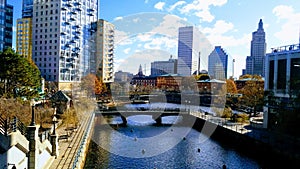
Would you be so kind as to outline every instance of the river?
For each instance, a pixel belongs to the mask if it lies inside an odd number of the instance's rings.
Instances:
[[[122,121],[120,117],[105,118],[103,117],[97,117],[93,135],[88,154],[86,163],[84,168],[123,169],[123,168],[140,169],[176,169],[191,168],[189,169],[221,168],[225,166],[230,169],[235,168],[240,169],[244,168],[251,169],[263,168],[256,160],[245,155],[236,150],[232,145],[225,145],[212,139],[189,127],[181,126],[182,117],[162,117],[163,126],[156,126],[154,120],[149,116],[143,115],[141,116],[134,116],[128,117],[128,123],[126,127],[118,126]]]

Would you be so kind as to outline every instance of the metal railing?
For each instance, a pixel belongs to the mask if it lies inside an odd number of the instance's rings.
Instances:
[[[95,111],[90,118],[88,124],[88,126],[86,132],[84,134],[79,147],[77,152],[75,156],[75,159],[72,166],[72,169],[75,169],[79,166],[77,166],[80,162],[81,155],[82,151],[83,153],[84,147],[86,144],[89,138],[88,138],[90,134],[91,129],[93,125],[93,122],[92,122],[95,116]],[[87,146],[86,148],[88,148]]]
[[[11,133],[14,132],[18,131],[17,130],[21,132],[21,134],[26,135],[27,131],[27,127],[16,117],[12,117],[14,118],[11,120],[8,118],[6,118],[0,117],[0,134],[2,134],[6,136]]]

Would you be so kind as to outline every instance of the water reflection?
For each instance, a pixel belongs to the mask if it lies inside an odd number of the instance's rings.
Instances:
[[[228,168],[260,168],[259,164],[254,160],[236,152],[232,147],[224,145],[222,146],[216,141],[209,139],[204,135],[195,130],[180,125],[182,119],[175,117],[163,117],[163,123],[170,125],[161,126],[155,126],[155,121],[151,121],[152,117],[140,116],[134,116],[129,118],[127,127],[121,127],[117,125],[120,119],[116,118],[111,118],[109,119],[112,125],[105,125],[106,120],[99,120],[103,123],[98,123],[95,128],[94,133],[93,145],[89,152],[93,152],[93,157],[89,156],[85,168],[164,168],[162,169],[171,168],[221,168],[225,163]],[[147,139],[157,137],[155,136],[160,135],[159,140],[151,139],[152,142],[147,141]],[[103,145],[109,147],[109,149],[103,149]],[[166,149],[168,147],[167,151],[162,151],[162,149]],[[176,146],[167,147],[174,144]],[[165,135],[161,136],[162,132]],[[177,125],[171,125],[175,123]],[[124,135],[126,138],[124,141]]]

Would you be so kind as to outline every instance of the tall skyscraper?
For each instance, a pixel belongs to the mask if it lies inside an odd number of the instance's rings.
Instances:
[[[247,62],[248,59],[251,62],[252,66],[250,66],[248,67],[253,69],[251,70],[250,68],[250,70],[246,68],[246,73],[254,75],[254,74],[264,76],[264,58],[266,54],[266,48],[265,33],[264,31],[262,19],[260,19],[257,31],[256,31],[252,33],[251,50],[250,57],[252,58],[247,58],[246,62]],[[247,65],[251,64],[250,63],[246,63],[246,66]]]
[[[114,57],[114,25],[111,23],[102,19],[97,20],[99,21],[93,23],[91,27],[95,27],[96,32],[92,35],[91,42],[92,42],[91,47],[92,47],[91,51],[91,55],[92,57],[90,61],[91,63],[90,65],[91,73],[96,74],[98,78],[102,80],[105,83],[110,83],[114,81],[114,77],[113,79],[114,73],[113,65]]]
[[[12,37],[13,29],[13,6],[8,4],[6,0],[0,0],[0,38],[0,51],[4,51],[2,50],[6,48],[12,47]]]
[[[188,26],[186,27],[180,27],[179,29],[178,42],[178,63],[177,70],[178,74],[182,75],[183,76],[189,76],[195,72],[198,68],[198,64],[200,48],[200,32],[198,32],[194,26]]]
[[[92,32],[96,31],[91,27],[91,23],[97,21],[98,11],[98,0],[85,1],[83,0],[64,1],[52,0],[34,0],[32,26],[32,49],[33,47],[32,58],[40,70],[42,75],[46,81],[53,81],[58,83],[58,88],[61,90],[70,90],[73,82],[77,82],[81,80],[81,76],[89,73],[89,69],[91,56],[90,40]]]
[[[211,77],[218,79],[227,79],[228,67],[228,55],[221,46],[215,46],[215,48],[211,53],[208,58],[208,72]]]
[[[22,9],[22,18],[17,19],[16,44],[16,52],[23,56],[26,57],[31,60],[32,58],[32,26],[33,6],[33,0],[23,0]]]

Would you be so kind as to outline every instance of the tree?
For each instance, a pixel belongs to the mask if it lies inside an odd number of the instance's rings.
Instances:
[[[107,92],[107,88],[105,84],[96,77],[97,76],[93,74],[89,74],[82,78],[81,83],[81,85],[80,83],[82,89],[85,90],[88,97],[94,97],[95,95],[99,95],[104,93]]]
[[[226,81],[227,93],[234,94],[238,93],[237,92],[237,89],[236,84],[235,84],[233,79],[227,79]]]
[[[3,96],[9,98],[23,97],[24,95],[28,99],[36,97],[38,94],[38,89],[41,85],[41,79],[40,72],[36,65],[31,61],[19,55],[9,48],[0,53],[0,96]]]
[[[260,108],[263,106],[264,102],[264,82],[260,76],[254,76],[256,75],[252,76],[251,80],[248,80],[245,85],[240,91],[241,94],[243,94],[240,100],[241,104],[253,108],[254,115],[255,113],[256,115],[257,108],[260,107]]]
[[[193,77],[197,80],[195,81],[202,80],[209,80],[210,78],[211,77],[207,74],[198,74],[200,75],[196,75]]]

